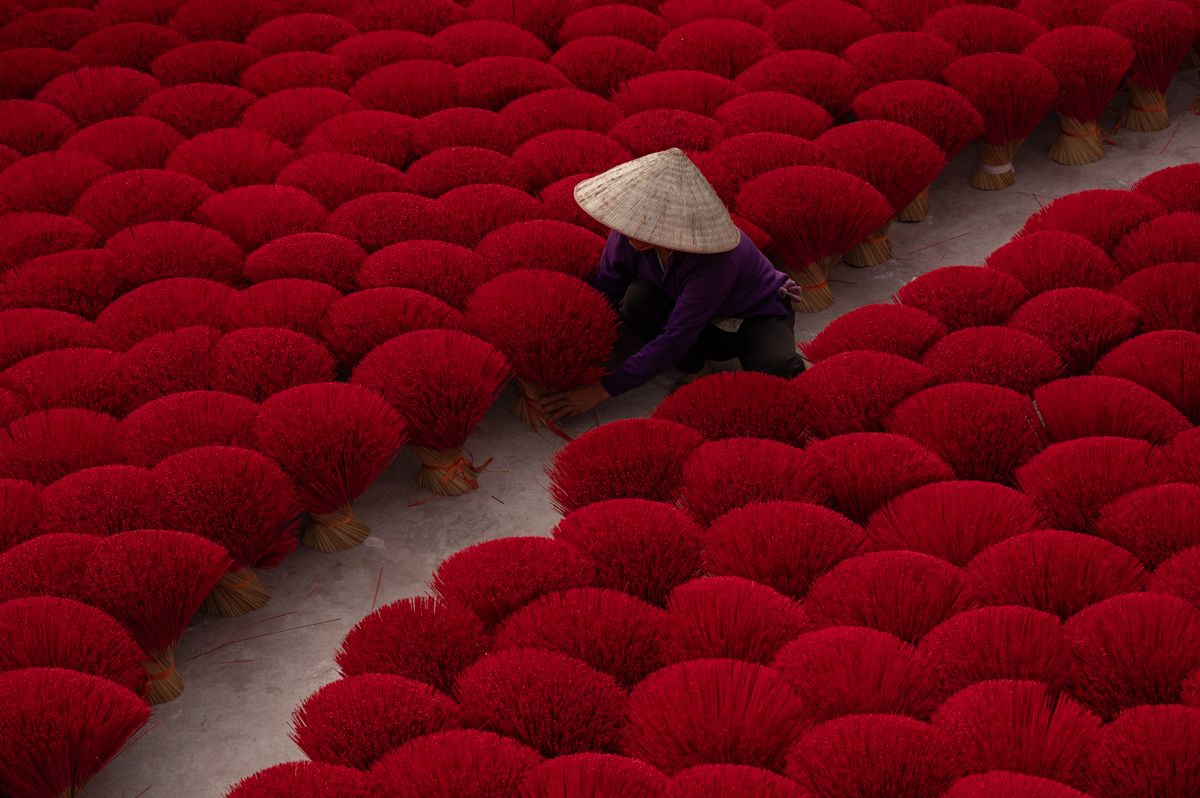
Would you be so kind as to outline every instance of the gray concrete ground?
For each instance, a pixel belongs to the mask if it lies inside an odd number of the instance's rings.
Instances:
[[[495,537],[548,534],[558,519],[545,490],[544,461],[564,443],[550,432],[535,433],[515,419],[508,408],[515,394],[510,386],[467,444],[476,463],[494,458],[477,491],[455,498],[439,497],[414,507],[429,495],[412,482],[419,463],[407,448],[361,498],[358,514],[374,528],[365,544],[347,552],[324,554],[302,546],[276,570],[258,572],[275,594],[267,607],[242,618],[224,619],[198,614],[179,645],[178,665],[187,685],[181,697],[157,708],[144,734],[99,776],[85,793],[89,798],[218,797],[234,782],[270,765],[304,757],[288,737],[290,713],[310,693],[338,676],[332,657],[345,633],[374,607],[425,592],[430,574],[443,559],[463,547]],[[830,276],[837,302],[823,313],[798,315],[796,340],[809,340],[837,316],[865,304],[889,301],[894,292],[914,277],[944,265],[977,264],[1017,232],[1028,215],[1053,198],[1092,188],[1127,188],[1144,175],[1167,166],[1200,160],[1200,118],[1186,111],[1200,89],[1196,71],[1178,74],[1169,94],[1170,129],[1151,134],[1121,130],[1101,161],[1071,168],[1045,159],[1058,127],[1052,113],[1024,145],[1015,160],[1017,185],[1000,192],[977,191],[966,184],[975,157],[971,147],[954,160],[932,188],[930,217],[923,223],[893,225],[894,260],[865,271],[839,264]],[[679,374],[667,373],[639,389],[600,405],[599,422],[650,414]],[[565,424],[573,436],[595,426],[590,416]]]

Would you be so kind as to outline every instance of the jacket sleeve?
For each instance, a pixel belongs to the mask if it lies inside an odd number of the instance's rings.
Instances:
[[[644,346],[612,374],[602,380],[604,388],[614,396],[644,384],[656,375],[674,365],[686,355],[703,329],[715,316],[737,274],[737,269],[726,262],[722,254],[697,259],[681,279],[681,292],[662,334]]]
[[[635,269],[628,259],[626,250],[632,250],[619,232],[612,231],[609,235],[598,269],[590,284],[605,296],[614,310],[618,310],[627,288],[635,280]]]

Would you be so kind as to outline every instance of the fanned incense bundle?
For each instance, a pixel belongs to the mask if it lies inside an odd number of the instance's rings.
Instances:
[[[811,721],[805,707],[781,674],[765,666],[725,659],[704,659],[667,666],[640,682],[629,697],[629,719],[621,738],[621,751],[671,774],[702,764],[741,764],[781,772],[786,756]]]
[[[370,526],[354,516],[354,502],[384,469],[405,442],[403,420],[395,410],[374,392],[360,386],[335,383],[302,385],[276,394],[263,402],[253,431],[259,450],[277,462],[292,479],[297,488],[303,508],[310,513],[302,539],[305,544],[322,551],[339,551],[358,545],[370,535]]]
[[[1034,394],[1040,416],[1044,419],[1051,442],[1056,443],[1085,437],[1104,436],[1122,437],[1144,440],[1155,445],[1166,444],[1178,434],[1193,428],[1180,411],[1145,387],[1127,380],[1098,375],[1090,375],[1059,380],[1039,388]]]
[[[763,132],[781,133],[809,140],[817,137],[831,126],[834,120],[822,107],[808,99],[780,91],[749,92],[716,108],[713,117],[724,125],[725,136],[730,138],[744,134]]]
[[[41,493],[42,513],[38,526],[43,534],[82,531],[104,537],[135,529],[158,528],[161,524],[161,507],[157,481],[147,469],[124,465],[111,465],[87,469],[68,475],[46,487]]]
[[[367,254],[358,244],[346,237],[322,232],[307,232],[283,236],[275,239],[251,253],[245,260],[242,270],[245,276],[255,283],[287,278],[311,280],[332,286],[345,295],[357,289],[355,277]]]
[[[343,676],[355,676],[369,673],[392,674],[428,684],[449,695],[460,672],[489,651],[491,638],[484,625],[472,610],[462,605],[424,596],[397,601],[379,608],[365,617],[348,632],[334,658]]]
[[[965,770],[954,753],[953,741],[944,733],[932,725],[899,715],[852,715],[828,721],[804,734],[788,758],[786,774],[810,794],[828,796],[865,796],[904,795],[910,798],[936,798],[942,795]],[[854,784],[854,792],[848,792],[841,785]]]
[[[1104,155],[1099,120],[1135,57],[1135,51],[1127,39],[1112,30],[1090,26],[1073,26],[1054,30],[1041,36],[1024,50],[1023,54],[1036,60],[1048,69],[1058,81],[1060,97],[1057,109],[1060,122],[1060,133],[1050,150],[1049,158],[1063,164],[1080,165],[1097,160]]]
[[[767,586],[739,577],[708,577],[691,581],[673,590],[667,602],[664,647],[667,662],[676,663],[708,658],[725,658],[765,665],[772,663],[777,652],[810,627],[802,608],[788,597]]]
[[[777,6],[767,19],[763,27],[784,50],[807,49],[841,55],[847,47],[862,39],[882,32],[870,14],[853,4],[839,0],[795,0]]]
[[[975,557],[963,571],[978,602],[985,606],[1026,606],[1067,619],[1094,603],[1119,595],[1141,592],[1146,580],[1146,571],[1132,554],[1094,536],[1055,530],[1044,530],[1017,536],[993,545]]]
[[[973,684],[992,679],[1016,679],[1040,682],[1057,692],[1068,686],[1072,664],[1069,651],[1058,617],[1026,607],[1003,606],[982,608],[961,613],[941,624],[922,638],[919,648],[942,695],[951,695]]]
[[[811,100],[825,109],[834,120],[841,118],[847,111],[854,96],[860,88],[860,81],[853,66],[845,60],[829,54],[810,50],[794,50],[766,57],[737,76],[737,85],[751,92],[774,91],[786,92]]]
[[[972,186],[984,190],[996,190],[1006,188],[1014,184],[1012,160],[1020,146],[1057,100],[1059,92],[1057,81],[1047,69],[1031,58],[1005,53],[988,53],[959,59],[945,69],[944,77],[949,85],[971,101],[986,122],[982,137],[976,140],[977,162],[970,181]]]
[[[146,403],[125,418],[118,429],[116,444],[125,460],[132,465],[152,468],[167,457],[198,446],[232,446],[246,448],[254,448],[253,426],[259,411],[258,405],[243,397],[215,391],[193,391],[171,394]]]
[[[88,154],[66,150],[39,153],[18,162],[0,172],[0,206],[6,213],[23,212],[38,212],[67,215],[78,198],[94,183],[112,174],[113,170],[100,160]]]
[[[894,297],[905,305],[921,309],[938,319],[951,332],[971,327],[1000,324],[1029,298],[1025,286],[1016,278],[1000,270],[985,267],[967,266],[947,266],[924,274],[902,287]]]
[[[716,109],[725,103],[746,93],[747,89],[734,82],[718,76],[698,71],[686,70],[673,70],[651,73],[622,83],[610,99],[627,115],[660,108],[684,110],[711,117]]]
[[[524,536],[492,539],[460,550],[444,560],[434,573],[430,583],[431,590],[445,602],[470,609],[493,632],[511,613],[543,596],[580,587],[590,587],[595,579],[592,564],[577,550],[568,544],[540,537]]]
[[[232,85],[219,85],[214,82],[184,83],[167,88],[153,94],[141,103],[135,112],[137,116],[161,122],[185,137],[195,136],[218,129],[235,127],[247,109],[256,103],[255,95]],[[175,53],[181,53],[196,45],[187,45],[166,55],[166,59],[174,58]],[[158,168],[152,164],[146,164],[139,168]],[[115,120],[109,120],[109,124],[117,123],[122,117]],[[233,84],[237,82],[235,74]]]
[[[320,337],[320,321],[331,304],[342,298],[342,294],[334,287],[310,280],[285,278],[265,281],[235,294],[226,306],[227,325],[231,328],[262,327],[274,327],[286,329],[314,338]]]
[[[964,56],[993,52],[1003,52],[1021,54],[1029,44],[1046,32],[1046,28],[1029,17],[1015,11],[993,5],[984,5],[971,3],[944,9],[928,18],[922,26],[922,30],[940,38],[953,46]]]
[[[801,349],[813,364],[842,353],[862,350],[888,353],[915,361],[928,349],[947,334],[947,329],[937,318],[919,308],[891,303],[879,303],[862,306],[834,320],[811,341],[801,344]]]
[[[1021,237],[1041,231],[1052,230],[1072,233],[1082,236],[1111,255],[1126,236],[1150,221],[1166,215],[1165,209],[1154,199],[1131,191],[1108,189],[1094,189],[1065,195],[1054,200],[1030,215],[1016,237]]]
[[[849,626],[870,628],[886,632],[914,645],[927,633],[941,623],[974,605],[975,598],[970,584],[960,569],[936,557],[909,551],[886,551],[864,554],[842,562],[814,582],[805,599],[805,609],[814,625],[819,628]]]
[[[412,289],[385,287],[357,291],[338,300],[330,306],[319,324],[320,338],[336,354],[344,369],[351,370],[375,348],[399,335],[421,329],[450,329],[466,332],[471,328],[463,315],[440,300]]]
[[[951,383],[930,388],[913,395],[894,408],[883,423],[888,432],[907,436],[938,454],[954,471],[958,479],[1011,483],[1013,471],[1045,446],[1045,434],[1033,403],[1029,397],[1006,388],[969,383]]]
[[[612,750],[625,724],[627,700],[626,694],[613,677],[595,670],[578,660],[555,651],[521,648],[496,652],[478,661],[462,673],[456,683],[455,693],[463,710],[464,725],[497,732],[526,744],[549,757]]]
[[[512,370],[503,355],[489,344],[465,333],[448,330],[421,330],[401,335],[378,347],[365,357],[354,370],[352,382],[374,389],[405,418],[411,446],[423,463],[415,479],[418,484],[435,494],[458,495],[478,487],[476,466],[469,461],[463,452],[465,441],[478,425],[498,392],[510,376]]]
[[[102,337],[96,325],[74,314],[58,311],[31,308],[0,311],[0,369],[4,369],[28,357],[55,349],[76,347],[89,348],[102,345]]]
[[[124,230],[107,240],[103,248],[112,256],[110,269],[119,276],[122,293],[162,279],[185,277],[205,279],[235,287],[242,287],[247,282],[242,270],[246,255],[232,240],[218,231],[189,222],[151,222]]]
[[[94,183],[78,200],[72,210],[72,216],[90,226],[105,239],[133,225],[156,221],[188,221],[204,202],[213,196],[212,190],[199,180],[179,173],[160,170],[140,169],[118,173]]]
[[[118,463],[121,458],[114,441],[119,421],[104,414],[81,409],[57,409],[31,413],[11,422],[0,436],[0,478],[20,479],[48,485],[67,475],[87,468]]]
[[[458,67],[483,58],[499,56],[519,57],[539,61],[549,61],[551,55],[547,46],[530,33],[510,23],[489,19],[479,19],[471,21],[461,22],[442,29],[431,37],[431,41],[440,48],[449,62]]]
[[[1171,704],[1139,706],[1125,711],[1101,731],[1088,759],[1086,793],[1095,798],[1121,798],[1132,795],[1162,795],[1171,798],[1184,798],[1200,789],[1200,772],[1194,752],[1200,741],[1200,708]]]
[[[487,149],[510,156],[519,144],[529,136],[522,137],[507,113],[525,105],[526,101],[533,102],[546,95],[572,91],[565,89],[534,93],[505,107],[506,115],[476,108],[453,108],[438,112],[419,120],[413,131],[413,155],[418,158],[448,147],[469,146]]]
[[[680,388],[661,402],[651,417],[685,424],[700,432],[710,441],[728,438],[749,437],[775,440],[801,449],[806,444],[808,421],[804,397],[796,391],[797,383],[757,372],[729,371],[710,375]]]
[[[0,278],[0,306],[11,308],[32,308],[37,307],[76,314],[88,319],[95,319],[116,297],[119,289],[118,278],[111,266],[112,258],[105,250],[84,249],[61,252],[37,257],[9,271]]]
[[[825,721],[849,715],[880,714],[902,715],[921,720],[927,719],[941,698],[932,671],[933,662],[925,660],[915,647],[888,633],[864,627],[840,626],[803,634],[781,649],[772,663],[806,700],[819,720]]]
[[[140,666],[147,672],[146,696],[153,703],[169,702],[183,691],[184,683],[175,666],[176,647],[196,611],[221,581],[231,564],[228,554],[220,545],[196,535],[164,530],[139,530],[120,533],[98,541],[88,560],[86,574],[86,600],[112,616],[129,628],[145,654]]]
[[[207,613],[233,618],[264,606],[270,599],[269,589],[259,580],[253,569],[277,567],[296,545],[295,532],[298,525],[300,503],[291,481],[276,464],[256,452],[234,447],[212,446],[195,448],[166,458],[152,470],[159,480],[166,505],[165,522],[182,531],[191,532],[223,545],[229,552],[233,563],[201,607]]]
[[[622,37],[597,35],[573,39],[556,52],[550,62],[579,89],[602,98],[609,98],[626,84],[661,69],[661,62],[653,50]],[[616,9],[629,9],[628,6],[599,6],[591,10]],[[661,25],[662,19],[651,17]]]
[[[262,58],[262,54],[253,48],[236,42],[219,40],[206,41],[200,40],[169,51],[156,58],[151,65],[151,72],[166,86],[177,86],[189,84],[205,84],[229,86],[236,86],[240,73]]]
[[[1051,290],[1070,287],[1092,288],[1103,291],[1110,290],[1121,279],[1121,273],[1111,258],[1100,248],[1082,236],[1057,230],[1045,230],[1016,238],[992,252],[985,261],[985,266],[1010,274],[1022,283],[1032,297]]]
[[[87,784],[122,748],[149,716],[149,707],[132,692],[104,678],[58,668],[26,668],[0,674],[0,694],[3,710],[0,714],[0,756],[6,764],[0,784],[16,798],[39,798],[43,796],[77,796]]]
[[[914,129],[932,140],[942,151],[947,164],[984,131],[984,120],[966,98],[948,87],[926,80],[899,80],[880,84],[861,93],[854,100],[850,108],[860,120],[879,119],[898,123]],[[927,217],[929,205],[927,188],[896,216],[897,221],[907,222],[922,221]]]
[[[543,413],[538,403],[542,397],[580,385],[597,382],[605,373],[603,365],[609,359],[618,336],[619,319],[601,293],[575,277],[548,271],[518,270],[499,276],[479,287],[467,302],[467,316],[474,330],[506,356],[516,373],[518,397],[512,408],[515,415],[532,427],[545,426],[565,437],[554,422]]]
[[[615,104],[592,93],[575,89],[550,89],[525,96],[506,105],[500,115],[500,120],[511,127],[518,144],[543,133],[564,129],[584,129],[604,134],[624,117]],[[423,123],[423,127],[427,127],[430,121],[428,117]],[[494,145],[492,149],[503,150]]]
[[[775,170],[761,176],[742,188],[737,200],[737,211],[770,235],[776,242],[775,250],[788,274],[803,288],[803,297],[792,304],[800,312],[817,312],[833,305],[834,297],[827,284],[828,271],[838,260],[891,218],[895,212],[882,195],[865,181],[843,172],[823,167],[798,166]]]
[[[1005,321],[1004,326],[1036,336],[1055,349],[1066,364],[1068,375],[1075,376],[1089,373],[1102,356],[1134,335],[1141,317],[1137,308],[1114,294],[1087,288],[1062,288],[1043,293],[1025,303]]]
[[[437,60],[445,56],[441,48],[425,35],[403,30],[378,30],[353,36],[330,47],[326,52],[341,59],[343,64],[353,77],[360,78],[377,68],[387,64],[407,60]]]
[[[451,699],[425,684],[390,674],[365,674],[330,682],[308,697],[293,713],[291,739],[311,760],[366,771],[389,751],[413,739],[438,732],[461,728],[463,718],[458,706]]]
[[[1030,498],[1014,489],[990,482],[955,481],[928,484],[906,492],[890,501],[872,515],[866,531],[877,550],[909,550],[936,556],[962,568],[985,548],[1016,535],[1036,531],[1047,523]]]
[[[568,513],[552,532],[554,539],[574,547],[591,562],[595,570],[595,583],[598,588],[621,591],[658,607],[663,606],[669,593],[676,587],[696,577],[700,571],[702,544],[700,527],[682,510],[663,502],[621,498],[597,501]]]
[[[359,110],[346,113],[330,118],[312,130],[306,137],[300,151],[303,156],[332,152],[357,155],[397,169],[404,169],[416,156],[414,149],[414,132],[418,123],[403,114],[384,111]]]
[[[954,47],[936,36],[919,32],[889,32],[865,38],[848,47],[844,56],[855,68],[866,89],[892,82],[904,80],[918,80],[942,83],[942,72],[960,55]]]
[[[961,690],[949,698],[932,716],[931,722],[952,740],[960,760],[969,772],[979,773],[1002,769],[1074,784],[1082,783],[1084,761],[1100,730],[1101,720],[1073,698],[1053,695],[1046,685],[1033,681],[1001,679],[984,681]]]
[[[1155,200],[1170,213],[1187,212],[1200,212],[1200,163],[1189,163],[1161,169],[1142,178],[1133,185],[1131,190]]]
[[[167,124],[154,119],[138,116],[107,120],[91,126],[73,136],[63,146],[63,150],[74,150],[92,155],[118,171],[161,168],[170,154],[184,139],[180,133]]]
[[[1136,336],[1104,356],[1094,368],[1094,374],[1124,378],[1147,388],[1168,401],[1178,409],[1194,424],[1200,423],[1200,371],[1196,367],[1200,353],[1200,334],[1183,331],[1159,331]]]
[[[147,684],[146,673],[141,666],[144,654],[127,629],[113,618],[95,608],[74,600],[48,596],[35,596],[0,603],[0,673],[31,667],[56,667],[105,678],[135,693],[141,693]]]
[[[835,127],[820,136],[805,153],[806,162],[841,170],[866,181],[879,191],[891,206],[894,215],[902,213],[923,189],[929,186],[945,165],[945,159],[940,149],[924,135],[904,125],[880,120],[866,120]],[[890,220],[845,255],[845,262],[853,266],[864,267],[882,264],[891,259],[891,247],[888,237]]]
[[[528,773],[521,785],[519,795],[523,798],[603,798],[610,795],[626,798],[659,798],[667,787],[667,778],[653,767],[637,760],[610,754],[585,753],[559,757],[536,767]]]
[[[831,356],[809,367],[793,381],[812,432],[816,437],[825,438],[857,432],[883,432],[883,419],[892,408],[908,397],[932,384],[935,378],[932,371],[912,361],[890,353],[861,350],[853,350]]]
[[[1130,41],[1136,51],[1136,75],[1129,84],[1129,99],[1119,123],[1134,131],[1153,132],[1165,129],[1171,123],[1166,108],[1166,91],[1177,69],[1196,38],[1197,24],[1192,8],[1187,5],[1167,0],[1125,0],[1109,8],[1097,24],[1115,31]]]
[[[780,49],[770,35],[752,24],[729,18],[697,19],[677,26],[661,40],[655,51],[665,68],[676,70],[696,70],[718,75],[731,80],[765,57],[779,53]]]
[[[701,434],[681,424],[663,420],[634,418],[612,422],[580,435],[557,453],[546,468],[552,502],[558,511],[565,515],[588,505],[610,499],[643,499],[675,505],[679,498],[684,464],[705,440]]]
[[[1091,533],[1102,508],[1111,501],[1135,490],[1174,481],[1167,463],[1154,447],[1145,441],[1114,437],[1088,437],[1052,445],[1020,467],[1015,474],[1018,487],[1037,503],[1053,528]]]
[[[643,0],[637,4],[603,4],[580,10],[565,21],[558,33],[558,41],[564,45],[584,37],[617,37],[653,49],[672,27],[654,11],[655,5],[652,1]]]
[[[298,51],[323,52],[334,45],[359,34],[358,29],[345,20],[328,14],[312,13],[298,13],[288,16],[275,18],[254,29],[246,38],[245,43],[266,55]]]

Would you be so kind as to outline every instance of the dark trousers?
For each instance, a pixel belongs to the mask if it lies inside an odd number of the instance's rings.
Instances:
[[[710,323],[705,325],[690,350],[675,366],[684,372],[692,374],[700,371],[707,360],[722,361],[738,358],[744,370],[766,373],[789,379],[804,371],[804,366],[794,341],[795,312],[788,303],[788,315],[762,315],[744,319],[737,332],[727,332]],[[621,317],[633,333],[646,344],[663,333],[676,302],[650,281],[637,280],[628,287],[619,308]]]

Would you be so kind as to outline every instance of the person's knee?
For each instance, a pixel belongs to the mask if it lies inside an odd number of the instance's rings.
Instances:
[[[655,311],[661,302],[661,296],[663,292],[650,282],[645,280],[636,280],[629,285],[619,305],[619,314],[628,323],[630,319],[644,318],[657,315]]]
[[[790,350],[781,346],[767,347],[758,347],[753,351],[744,353],[740,359],[743,370],[758,372],[789,379],[793,378],[804,371],[804,365],[799,353],[793,345]]]

